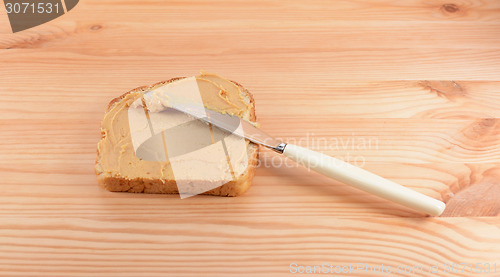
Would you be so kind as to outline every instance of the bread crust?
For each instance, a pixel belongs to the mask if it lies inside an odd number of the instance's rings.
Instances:
[[[158,179],[137,178],[131,179],[113,176],[109,173],[103,172],[100,168],[99,162],[101,155],[98,147],[95,165],[95,170],[98,182],[101,186],[110,191],[117,192],[151,193],[174,194],[179,193],[175,181],[171,180],[167,181]],[[250,142],[247,150],[251,152],[249,156],[247,169],[243,175],[240,175],[238,179],[229,182],[223,185],[203,193],[201,193],[206,195],[227,196],[237,196],[243,194],[250,187],[258,162],[259,145]],[[107,106],[106,113],[110,111],[115,104],[120,102],[126,96],[131,93],[143,93],[163,85],[186,78],[187,77],[176,77],[165,81],[159,82],[149,86],[144,86],[138,87],[127,92],[122,95],[111,100]],[[252,94],[240,84],[231,80],[236,85],[241,88],[248,97],[251,107],[249,117],[250,121],[256,122],[255,106],[255,102]],[[105,132],[101,128],[101,142],[105,137]]]

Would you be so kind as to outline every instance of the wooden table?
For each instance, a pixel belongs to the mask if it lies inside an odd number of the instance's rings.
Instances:
[[[332,265],[331,270],[359,264],[366,268],[349,276],[417,276],[411,272],[426,276],[500,276],[500,2],[496,0],[444,1],[253,1],[140,1],[92,0],[82,1],[68,13],[48,23],[14,34],[10,30],[5,9],[0,9],[0,142],[0,276],[286,276],[303,269],[298,266]],[[178,196],[112,193],[98,187],[93,169],[100,121],[109,100],[131,89],[173,77],[194,75],[203,69],[240,82],[255,95],[260,126],[276,136],[354,162],[364,168],[433,197],[446,201],[449,206],[441,218],[430,218],[303,169],[264,150],[250,191],[238,198],[199,196],[182,200]],[[370,272],[368,266],[392,268],[392,275]],[[482,269],[496,262],[496,273],[470,273]],[[458,264],[449,274],[447,265]],[[428,271],[438,264],[438,273]]]

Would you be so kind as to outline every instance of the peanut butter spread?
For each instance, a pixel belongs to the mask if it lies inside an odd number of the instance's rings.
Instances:
[[[98,145],[100,156],[98,173],[128,179],[159,179],[164,182],[174,180],[179,188],[179,182],[183,182],[185,186],[195,186],[200,183],[210,183],[211,187],[202,190],[210,189],[232,180],[244,173],[248,165],[247,147],[248,141],[209,125],[180,112],[160,106],[155,106],[154,99],[146,99],[145,92],[134,92],[126,95],[119,101],[112,105],[102,121],[101,127],[103,138]],[[179,80],[152,88],[155,93],[164,90],[170,93],[180,92],[182,96],[202,103],[207,108],[248,119],[252,106],[248,97],[241,87],[217,75],[203,72],[198,76]],[[206,145],[207,138],[211,141]]]

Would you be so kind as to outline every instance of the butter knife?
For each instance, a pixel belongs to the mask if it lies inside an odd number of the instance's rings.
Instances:
[[[297,162],[302,165],[329,177],[367,192],[413,209],[420,212],[435,216],[439,216],[445,208],[445,203],[408,188],[370,172],[338,159],[297,145],[290,144],[276,139],[251,123],[236,116],[220,113],[178,96],[170,95],[164,92],[162,103],[169,107],[192,116],[255,143],[271,149]]]

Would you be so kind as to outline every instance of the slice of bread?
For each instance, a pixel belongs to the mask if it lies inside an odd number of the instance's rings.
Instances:
[[[154,161],[145,161],[138,158],[134,155],[128,155],[125,161],[122,156],[110,155],[112,153],[134,152],[130,130],[126,128],[116,128],[112,123],[128,121],[128,115],[126,111],[131,104],[146,92],[173,82],[180,80],[186,77],[178,77],[148,86],[139,87],[128,92],[110,102],[105,115],[101,123],[101,139],[98,144],[95,168],[98,182],[101,186],[110,191],[117,192],[152,193],[161,193],[172,194],[179,193],[175,180],[167,174],[155,177],[148,177],[149,172],[142,172],[141,169],[147,164],[148,168],[158,168],[162,172],[168,162]],[[245,171],[237,176],[232,180],[220,186],[205,192],[201,194],[224,196],[236,196],[245,192],[251,184],[258,161],[258,145],[248,141],[247,152],[248,164]],[[255,106],[251,93],[238,83],[231,81],[238,88],[242,101],[246,103],[246,108],[238,115],[245,120],[256,123]],[[134,169],[126,171],[127,166]],[[192,180],[198,182],[204,180]]]

